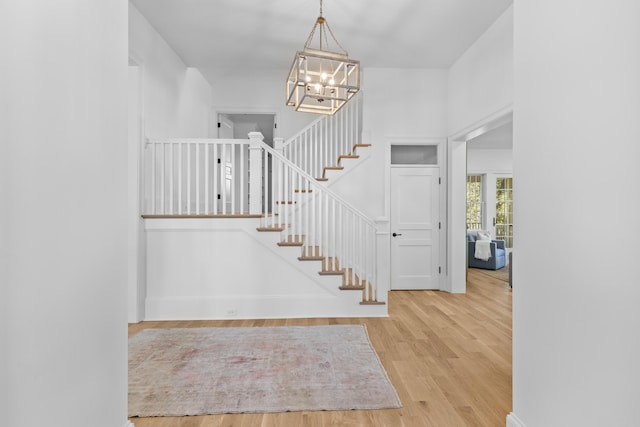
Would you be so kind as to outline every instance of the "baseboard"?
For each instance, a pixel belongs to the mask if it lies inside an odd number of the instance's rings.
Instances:
[[[387,305],[360,305],[362,292],[342,291],[342,295],[338,296],[324,295],[272,295],[219,296],[175,297],[170,296],[154,297],[146,297],[146,320],[191,320],[196,319],[205,320],[254,319],[329,317],[388,317]]]
[[[135,427],[133,423],[129,420],[125,423],[124,427]]]
[[[507,416],[506,421],[506,427],[526,427],[524,423],[512,412]]]

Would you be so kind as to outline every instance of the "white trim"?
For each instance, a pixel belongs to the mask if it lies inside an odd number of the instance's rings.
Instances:
[[[509,122],[513,121],[513,104],[509,104],[480,120],[450,135],[449,139],[453,141],[465,141],[481,135],[489,131],[497,128]]]
[[[279,137],[280,129],[276,126],[279,124],[278,117],[283,116],[283,109],[278,107],[270,107],[267,106],[263,107],[242,107],[238,108],[230,107],[231,108],[216,107],[211,109],[211,113],[209,127],[210,125],[209,133],[215,138],[217,137],[217,123],[221,114],[228,115],[238,114],[259,115],[273,115],[274,123],[275,126],[273,130],[273,138]]]
[[[439,215],[441,226],[439,233],[439,265],[442,269],[438,281],[438,289],[444,291],[450,291],[448,272],[448,237],[449,233],[448,226],[447,206],[448,192],[448,163],[448,142],[446,137],[397,137],[385,136],[385,160],[384,177],[385,181],[384,196],[384,205],[385,219],[390,222],[391,210],[390,203],[391,189],[391,145],[433,145],[437,146],[437,165],[415,165],[414,167],[434,168],[435,167],[439,168],[439,178],[441,179],[439,191]],[[389,266],[391,262],[391,252],[389,249]],[[404,167],[413,167],[410,165],[405,165]]]
[[[144,167],[145,131],[145,78],[146,70],[142,56],[131,50],[129,54],[129,69],[133,67],[137,68],[137,89],[136,100],[138,111],[138,131],[136,147],[132,146],[127,133],[127,150],[128,156],[132,156],[136,159],[135,172],[129,165],[130,157],[127,164],[128,172],[127,185],[128,191],[133,191],[136,200],[134,206],[128,203],[129,225],[137,237],[134,245],[128,246],[128,258],[130,263],[135,266],[135,280],[130,282],[129,271],[127,279],[129,291],[132,286],[136,287],[136,296],[135,313],[128,313],[128,321],[133,324],[144,320],[144,300],[146,296],[146,274],[144,225],[140,217],[144,204],[144,179],[142,172]],[[128,91],[131,89],[128,81]],[[131,152],[135,149],[135,155]]]
[[[129,420],[125,423],[124,427],[135,427],[135,425]]]
[[[524,423],[512,412],[511,413],[507,415],[506,422],[506,427],[526,427]]]
[[[467,151],[467,140],[485,133],[503,125],[513,120],[513,105],[509,104],[497,111],[453,134],[448,138],[447,177],[447,217],[449,221],[447,225],[447,264],[448,290],[453,293],[466,293],[466,240],[465,236],[466,230],[465,224],[466,218],[466,198],[465,193],[467,169],[466,155]]]

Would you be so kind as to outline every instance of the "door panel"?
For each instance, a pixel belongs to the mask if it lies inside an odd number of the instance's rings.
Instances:
[[[439,289],[439,183],[439,168],[392,167],[391,175],[391,289]]]

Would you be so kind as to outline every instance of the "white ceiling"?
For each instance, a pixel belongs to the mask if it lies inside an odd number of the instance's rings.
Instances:
[[[301,50],[319,13],[319,0],[130,0],[188,66],[223,70],[251,67],[263,69],[289,69],[295,51]],[[362,67],[391,68],[447,68],[512,4],[513,0],[392,0],[383,1],[361,0],[324,0],[323,14],[341,45],[349,52],[350,57],[361,60]]]

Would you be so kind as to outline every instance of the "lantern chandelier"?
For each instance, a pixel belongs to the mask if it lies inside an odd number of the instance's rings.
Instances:
[[[296,52],[288,77],[286,89],[287,105],[295,107],[296,111],[333,115],[354,95],[360,90],[360,61],[349,59],[347,51],[339,44],[323,14],[322,0],[320,0],[320,14],[314,25],[302,51]],[[340,52],[334,52],[329,50],[329,35]],[[312,48],[317,29],[319,36],[318,48]]]

